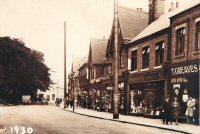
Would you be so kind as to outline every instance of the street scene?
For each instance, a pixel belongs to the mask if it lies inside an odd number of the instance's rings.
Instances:
[[[0,134],[83,134],[87,133],[92,134],[150,134],[166,134],[173,133],[200,134],[200,85],[199,81],[200,75],[200,0],[118,0],[20,0],[16,1],[8,0],[0,0],[0,118]]]

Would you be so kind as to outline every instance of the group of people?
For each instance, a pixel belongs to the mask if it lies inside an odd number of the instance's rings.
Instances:
[[[178,125],[178,119],[180,112],[180,104],[177,97],[174,97],[171,101],[169,97],[166,97],[166,98],[163,104],[162,115],[163,124],[165,124],[165,122],[168,126],[170,121],[170,124],[172,124],[172,121],[175,120],[175,124]],[[194,101],[191,96],[190,98],[189,96],[189,98],[186,103],[187,105],[187,109],[185,111],[185,116],[187,116],[187,119],[190,124],[191,122],[191,124],[196,122],[198,117],[196,116],[199,116],[195,114],[198,114],[198,102],[196,99],[194,103]]]

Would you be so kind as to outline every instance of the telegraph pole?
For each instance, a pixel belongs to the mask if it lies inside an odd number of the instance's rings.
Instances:
[[[64,101],[63,99],[64,103],[64,108],[66,108],[66,23],[64,20]]]
[[[118,73],[119,68],[118,65],[119,67],[118,62],[119,57],[118,46],[118,0],[114,0],[114,93],[113,91],[114,95],[114,103],[113,107],[114,105],[113,115],[113,119],[119,119],[119,96],[118,81],[118,75],[119,71]]]

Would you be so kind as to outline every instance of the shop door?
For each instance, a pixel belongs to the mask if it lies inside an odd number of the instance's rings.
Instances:
[[[145,113],[148,114],[153,114],[152,111],[154,111],[155,105],[155,97],[156,99],[155,90],[153,89],[146,89],[145,92]]]

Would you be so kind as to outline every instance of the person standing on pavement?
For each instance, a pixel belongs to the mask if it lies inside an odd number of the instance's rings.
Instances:
[[[187,102],[187,107],[185,115],[188,116],[189,123],[192,124],[193,121],[194,111],[195,108],[194,107],[195,103],[192,101],[192,97],[190,97]]]
[[[178,121],[179,111],[180,105],[178,101],[178,98],[176,97],[174,97],[174,99],[172,103],[171,102],[172,112],[173,119],[175,119],[175,124],[178,125]]]
[[[170,125],[167,123],[169,122],[171,118],[170,119],[171,113],[171,107],[169,99],[169,97],[166,97],[166,98],[163,104],[163,108],[162,112],[163,114],[162,121],[163,119],[163,123],[164,125],[166,121],[166,125]]]

